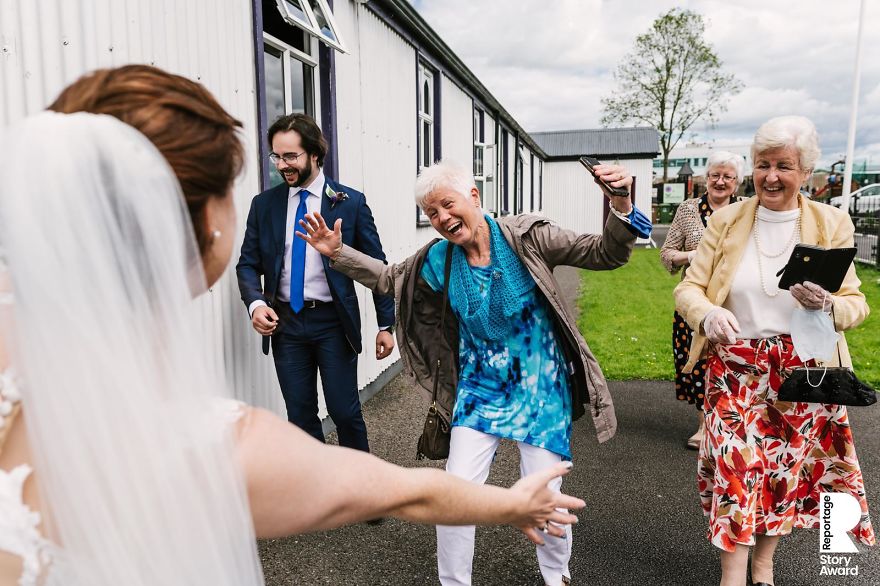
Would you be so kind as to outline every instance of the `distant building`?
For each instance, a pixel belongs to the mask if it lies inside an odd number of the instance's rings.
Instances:
[[[752,162],[750,156],[751,141],[739,141],[737,142],[690,143],[681,146],[676,146],[670,153],[668,164],[668,181],[675,181],[682,166],[687,162],[694,172],[693,178],[705,178],[707,161],[712,151],[725,150],[742,156],[745,162],[746,175],[751,175]],[[663,178],[663,161],[661,156],[653,160],[653,176],[655,182],[661,182]]]
[[[561,225],[582,232],[601,233],[608,211],[607,201],[589,173],[577,160],[582,156],[592,156],[603,162],[624,164],[634,178],[635,204],[647,214],[651,209],[652,191],[652,162],[659,152],[659,134],[654,128],[614,128],[547,132],[533,132],[531,136],[546,154],[544,169],[544,189],[554,197],[548,199],[544,212]]]

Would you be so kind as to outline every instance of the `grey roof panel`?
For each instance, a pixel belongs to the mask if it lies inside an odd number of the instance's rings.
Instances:
[[[550,158],[565,158],[586,155],[602,156],[607,155],[644,155],[656,156],[659,152],[659,134],[656,129],[649,127],[638,127],[634,128],[622,128],[592,129],[530,133],[532,137]]]

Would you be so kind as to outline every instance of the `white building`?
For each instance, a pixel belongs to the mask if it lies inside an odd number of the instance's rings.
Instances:
[[[544,187],[549,195],[545,213],[561,225],[580,232],[601,233],[609,212],[608,200],[588,172],[577,160],[582,156],[594,157],[605,163],[623,164],[633,176],[633,199],[636,206],[649,215],[651,210],[652,188],[652,160],[659,152],[659,134],[654,128],[618,128],[610,129],[579,130],[531,133],[534,138],[547,154],[544,176]]]
[[[243,121],[248,154],[246,169],[235,190],[240,237],[251,198],[273,182],[265,139],[266,130],[277,115],[296,111],[312,114],[319,122],[332,147],[324,165],[328,175],[367,194],[389,262],[400,261],[435,234],[413,202],[412,189],[419,168],[443,157],[472,165],[488,211],[496,215],[558,209],[544,179],[546,154],[405,0],[215,0],[211,2],[143,0],[1,0],[0,9],[0,126],[45,108],[65,86],[92,69],[135,63],[151,64],[202,82],[231,114]],[[283,414],[284,410],[271,359],[262,355],[231,270],[199,303],[203,322],[238,396]],[[377,363],[371,348],[377,329],[371,297],[359,287],[365,349],[359,360],[359,385],[367,395],[400,370],[395,356]]]
[[[675,181],[680,170],[686,162],[690,165],[694,177],[705,177],[707,160],[713,151],[724,150],[743,156],[745,164],[746,176],[751,174],[752,164],[750,153],[751,140],[744,141],[735,141],[704,143],[689,143],[673,148],[669,155],[668,168],[668,181]],[[663,180],[663,164],[662,157],[658,157],[653,162],[654,181],[659,181]]]

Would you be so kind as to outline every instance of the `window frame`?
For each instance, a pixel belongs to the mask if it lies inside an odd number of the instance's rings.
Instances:
[[[314,38],[342,53],[348,54],[347,47],[333,13],[326,0],[276,0],[276,5],[283,19],[292,26],[298,27]],[[327,36],[320,27],[311,2],[315,2],[334,37]],[[288,10],[288,5],[294,3],[300,7],[308,22],[304,21]]]
[[[510,132],[500,124],[498,125],[500,138],[498,151],[499,155],[498,159],[499,191],[499,195],[501,200],[499,214],[501,216],[506,216],[511,214],[510,207],[508,185],[509,187],[509,140]]]
[[[473,174],[475,183],[480,193],[482,209],[496,218],[498,213],[494,189],[489,189],[489,185],[494,186],[494,177],[493,172],[495,147],[494,143],[487,143],[485,139],[485,125],[486,115],[485,110],[474,104],[473,111],[474,115],[473,144],[474,155],[473,160]],[[478,151],[480,166],[479,173],[477,167]]]
[[[529,167],[530,173],[530,211],[533,212],[535,211],[535,164],[536,158],[533,152],[530,152],[530,163]]]
[[[293,100],[290,88],[291,73],[293,66],[292,61],[296,61],[300,66],[305,65],[311,69],[310,81],[311,91],[311,112],[309,112],[307,103],[305,113],[313,118],[320,127],[322,121],[321,112],[320,67],[317,59],[280,39],[263,31],[263,52],[266,52],[267,47],[281,52],[284,98],[284,115],[292,113]],[[264,161],[265,182],[267,188],[273,186],[273,174],[274,166]],[[271,150],[270,146],[265,144],[265,138],[260,141],[261,151],[265,149],[263,160],[267,157]],[[312,52],[316,53],[315,48],[317,41],[309,36]],[[267,110],[266,132],[274,121],[268,119],[269,114]],[[263,101],[267,100],[264,89]],[[265,75],[262,81],[265,85]]]
[[[439,93],[440,71],[424,60],[419,59],[417,63],[417,144],[417,173],[421,173],[422,169],[435,163],[440,158],[440,139],[439,126],[440,100]],[[416,206],[416,226],[425,226],[430,225],[430,220],[424,213],[420,206]],[[428,165],[423,164],[426,159],[425,147],[427,137],[427,144],[430,150],[427,154]],[[426,86],[428,91],[426,97],[425,90]],[[426,102],[430,109],[425,108]]]

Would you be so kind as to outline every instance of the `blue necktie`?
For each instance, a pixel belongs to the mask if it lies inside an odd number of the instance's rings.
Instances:
[[[290,276],[290,305],[293,311],[297,314],[303,308],[304,302],[304,277],[306,250],[306,242],[294,234],[292,244]],[[307,207],[306,203],[309,192],[304,189],[299,192],[300,202],[296,210],[294,231],[301,230],[299,222],[303,219],[307,211]]]

